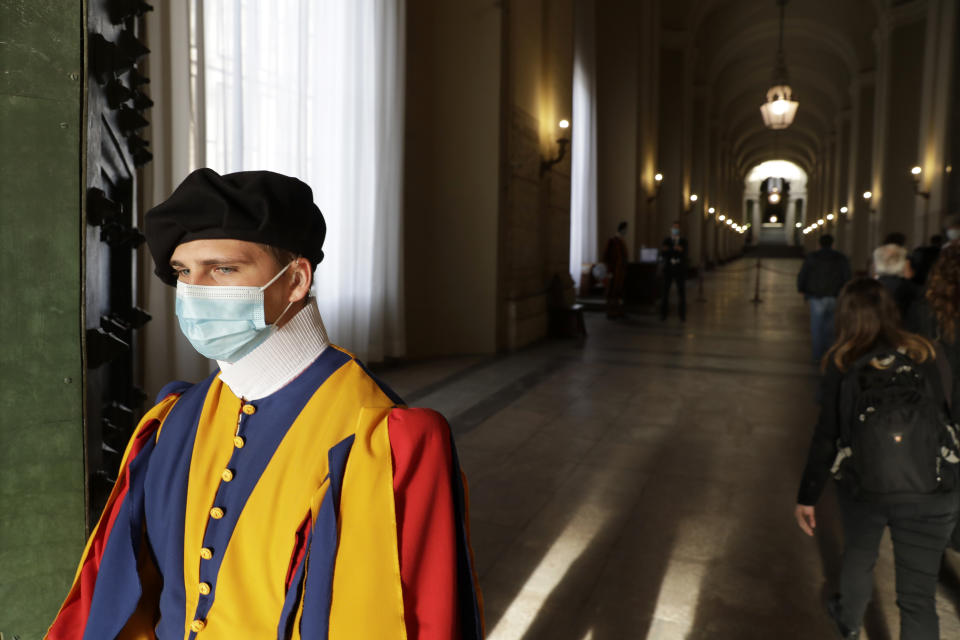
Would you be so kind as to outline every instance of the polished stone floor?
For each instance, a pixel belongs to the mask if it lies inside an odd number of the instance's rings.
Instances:
[[[610,322],[601,314],[588,315],[589,337],[582,349],[572,342],[547,342],[505,357],[439,360],[389,369],[381,375],[413,405],[435,407],[450,419],[470,486],[472,539],[485,603],[489,639],[609,640],[614,639],[802,639],[835,637],[821,605],[838,562],[840,536],[832,492],[818,505],[818,537],[805,537],[793,521],[795,493],[816,412],[814,397],[817,376],[810,362],[806,310],[794,287],[798,260],[766,260],[760,273],[760,303],[753,303],[757,262],[741,259],[707,275],[699,301],[696,280],[688,283],[688,321],[681,325],[675,314],[662,324],[654,314],[633,313],[624,321]],[[892,555],[886,538],[876,572],[876,593],[862,635],[873,640],[898,637]],[[949,551],[938,600],[943,638],[960,638],[958,559]]]

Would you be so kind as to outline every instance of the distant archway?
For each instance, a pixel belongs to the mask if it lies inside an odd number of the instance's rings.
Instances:
[[[807,173],[798,165],[789,160],[767,160],[753,167],[748,173],[745,181],[743,211],[744,217],[752,226],[751,243],[769,245],[794,245],[800,243],[798,224],[802,227],[807,196]]]

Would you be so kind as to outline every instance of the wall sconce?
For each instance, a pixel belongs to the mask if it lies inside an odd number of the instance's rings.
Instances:
[[[555,158],[541,161],[540,172],[541,176],[548,171],[555,165],[562,161],[565,156],[567,146],[570,141],[566,138],[560,138],[556,141],[559,146],[558,152]]]
[[[914,166],[911,170],[911,175],[912,175],[914,191],[915,195],[921,196],[928,200],[931,194],[920,190],[920,185],[922,173],[922,168],[919,166]]]
[[[720,222],[724,222],[726,220],[726,216],[722,214],[718,217],[718,221]]]
[[[801,222],[797,222],[796,224],[795,222],[795,228],[800,229],[803,227],[802,223]]]
[[[685,212],[688,214],[692,212],[699,198],[698,194],[690,194],[688,204]]]
[[[647,197],[647,202],[650,203],[657,199],[659,195],[662,185],[664,177],[661,172],[657,172],[654,177],[654,190],[652,195]]]
[[[541,160],[540,171],[541,177],[554,166],[563,160],[565,156],[567,147],[570,142],[569,138],[562,136],[556,140],[559,147],[556,157],[552,159]],[[558,122],[559,129],[565,130],[569,128],[570,124],[568,120],[563,119]]]
[[[772,191],[768,196],[768,202],[775,205],[779,203],[781,199],[781,197],[778,191]]]
[[[832,221],[835,219],[835,215],[832,213],[828,213],[826,216],[826,220],[828,221]]]
[[[869,210],[871,214],[875,214],[877,210],[872,207],[872,199],[873,195],[871,191],[866,191],[861,195],[866,202],[868,206]]]
[[[847,214],[849,211],[848,207],[846,206],[841,206],[839,210],[841,214]]]
[[[707,211],[708,213],[708,214],[712,215],[716,213],[716,209],[713,207],[709,207]]]

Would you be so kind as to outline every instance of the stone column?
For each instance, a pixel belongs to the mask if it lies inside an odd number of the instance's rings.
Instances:
[[[873,72],[862,73],[854,81],[850,88],[851,98],[850,151],[848,171],[847,205],[849,209],[848,217],[851,230],[848,251],[854,271],[865,269],[871,248],[869,244],[869,230],[871,202],[862,198],[862,193],[873,188],[872,170],[875,76]]]
[[[874,130],[874,206],[877,211],[876,222],[870,233],[871,246],[876,246],[885,235],[895,231],[908,235],[908,246],[916,242],[913,219],[916,203],[910,168],[920,161],[916,158],[921,114],[922,75],[916,71],[924,68],[924,40],[926,36],[926,3],[911,3],[892,8],[882,16],[877,32],[878,66]]]
[[[836,246],[848,255],[850,251],[850,232],[849,217],[840,211],[842,207],[847,206],[848,195],[850,142],[850,110],[844,110],[835,118],[836,138],[836,143],[834,163],[834,186],[832,202],[832,210],[836,216],[835,225],[837,240]]]
[[[704,226],[704,215],[708,207],[707,188],[706,190],[709,145],[707,121],[707,101],[704,87],[697,87],[694,92],[692,123],[692,131],[690,167],[690,193],[698,196],[697,202],[688,204],[689,213],[687,217],[690,265],[699,269],[703,265],[705,224]]]
[[[939,231],[947,202],[946,177],[947,132],[949,128],[951,98],[950,83],[954,70],[954,51],[957,32],[957,0],[929,0],[926,23],[926,44],[924,59],[917,156],[917,164],[923,171],[918,189],[929,196],[915,196],[913,239],[915,244],[925,244],[930,235]]]
[[[638,45],[637,59],[638,73],[638,118],[636,151],[637,155],[636,166],[638,172],[636,178],[638,192],[635,231],[635,246],[658,247],[662,238],[657,219],[657,200],[653,197],[656,189],[654,175],[660,171],[658,149],[660,62],[660,3],[656,2],[637,3],[640,16],[636,26]]]

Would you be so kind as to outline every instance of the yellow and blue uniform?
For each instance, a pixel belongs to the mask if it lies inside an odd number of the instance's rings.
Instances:
[[[281,390],[249,403],[235,395],[216,373],[199,384],[172,383],[162,392],[157,405],[142,419],[127,449],[118,482],[86,548],[72,588],[47,637],[56,640],[101,640],[109,638],[209,639],[266,638],[314,640],[324,638],[482,638],[482,618],[468,539],[465,490],[449,428],[435,411],[407,408],[347,353],[332,346]]]

